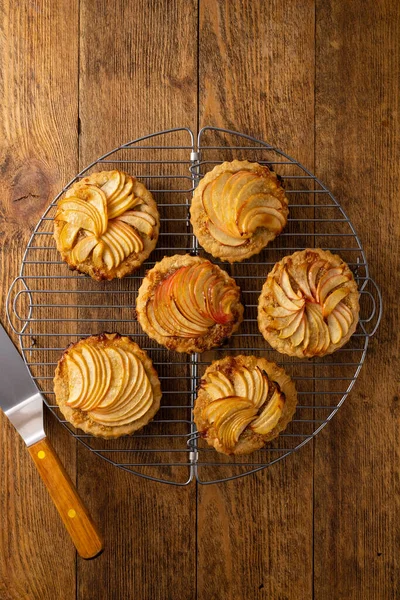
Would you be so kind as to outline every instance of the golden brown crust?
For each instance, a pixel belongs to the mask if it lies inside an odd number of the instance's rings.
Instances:
[[[193,413],[198,432],[205,438],[208,444],[212,446],[220,453],[240,455],[249,454],[263,447],[268,442],[277,437],[287,426],[292,419],[296,409],[297,401],[297,393],[294,383],[284,369],[266,359],[253,356],[237,355],[239,356],[229,356],[213,362],[205,371],[198,392]],[[282,414],[277,425],[266,435],[255,433],[250,427],[246,427],[233,450],[224,448],[219,440],[215,427],[206,421],[202,415],[204,408],[213,401],[204,387],[206,376],[212,372],[221,371],[230,379],[230,372],[245,365],[250,371],[257,366],[267,374],[269,381],[278,384],[281,391],[285,396],[285,402]]]
[[[205,174],[194,192],[190,212],[193,231],[202,247],[213,256],[231,263],[242,261],[260,252],[270,242],[278,235],[264,227],[259,227],[253,235],[244,245],[236,247],[226,246],[217,241],[210,233],[207,226],[207,216],[202,205],[202,197],[205,187],[223,173],[228,172],[235,173],[244,170],[260,173],[270,181],[274,188],[273,195],[282,203],[282,214],[287,221],[288,212],[288,202],[285,192],[277,175],[267,167],[247,161],[235,160],[231,162],[224,162]]]
[[[359,294],[357,286],[352,273],[348,266],[339,255],[335,255],[330,252],[317,248],[311,248],[296,252],[289,256],[284,257],[282,260],[275,264],[272,270],[268,275],[261,292],[258,303],[258,323],[259,329],[266,341],[276,350],[284,354],[301,358],[309,358],[315,356],[324,356],[332,353],[347,343],[357,327],[359,316]],[[333,267],[342,267],[344,275],[349,275],[349,281],[345,284],[351,291],[342,302],[351,310],[354,319],[347,334],[336,344],[331,342],[328,348],[325,352],[319,352],[315,353],[303,350],[301,346],[295,348],[289,339],[281,339],[277,330],[271,326],[273,318],[265,312],[267,307],[276,306],[277,304],[272,293],[271,286],[274,279],[278,282],[282,268],[288,264],[292,265],[294,269],[306,261],[308,262],[319,259],[329,264]]]
[[[54,219],[54,236],[57,248],[63,259],[67,264],[71,270],[75,270],[89,275],[94,279],[98,281],[105,280],[111,280],[115,278],[121,278],[139,269],[141,265],[149,256],[156,246],[158,240],[160,225],[160,220],[157,205],[150,191],[140,182],[133,177],[134,181],[132,190],[136,197],[140,197],[149,208],[156,219],[156,223],[153,228],[153,235],[151,238],[145,235],[139,233],[143,243],[143,250],[138,253],[133,253],[127,257],[116,267],[109,269],[96,267],[90,257],[84,261],[78,264],[73,261],[70,250],[65,251],[60,242],[60,234],[64,226],[64,222]],[[74,183],[66,192],[65,197],[73,196],[75,191],[86,185],[91,184],[103,185],[107,180],[108,171],[93,173]],[[83,233],[79,233],[78,239],[83,238]]]
[[[237,330],[243,319],[243,306],[240,302],[240,290],[233,279],[223,270],[205,259],[188,255],[175,255],[171,257],[165,257],[148,271],[139,289],[136,306],[138,320],[143,329],[152,339],[171,350],[188,353],[205,351],[220,345]],[[206,335],[192,338],[172,337],[161,336],[154,328],[148,320],[146,308],[149,301],[153,296],[156,287],[165,277],[183,266],[188,266],[207,261],[211,266],[227,284],[237,289],[238,299],[232,306],[232,310],[235,320],[225,325],[217,324],[210,328]]]
[[[128,337],[113,333],[103,333],[88,337],[70,345],[64,352],[57,365],[54,380],[54,388],[56,401],[63,415],[73,426],[97,437],[111,439],[130,434],[140,429],[149,423],[159,409],[161,397],[161,388],[158,376],[147,353]],[[104,426],[92,420],[85,411],[71,407],[67,405],[69,395],[68,372],[65,357],[74,349],[79,348],[82,344],[96,346],[106,346],[117,347],[131,351],[139,358],[143,365],[153,391],[153,403],[151,408],[139,419],[125,425],[117,426]]]

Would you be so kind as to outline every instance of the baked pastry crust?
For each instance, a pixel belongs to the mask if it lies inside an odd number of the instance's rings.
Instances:
[[[90,336],[70,345],[64,352],[57,365],[54,380],[54,388],[56,401],[63,415],[73,426],[97,437],[111,439],[130,434],[140,429],[149,423],[160,408],[161,388],[158,376],[147,353],[129,338],[115,333],[102,333],[102,334]],[[88,345],[96,348],[107,347],[118,348],[132,352],[141,362],[151,386],[153,394],[152,405],[144,415],[138,419],[124,425],[108,426],[98,423],[90,418],[88,413],[78,408],[73,408],[67,404],[70,392],[67,358],[73,351],[78,349],[84,345]]]
[[[220,345],[237,330],[243,319],[243,306],[240,301],[240,290],[233,279],[224,271],[209,261],[205,259],[188,255],[177,255],[170,257],[165,257],[147,272],[138,293],[136,308],[138,320],[143,329],[150,337],[171,350],[188,353],[205,351]],[[184,337],[177,335],[161,335],[150,322],[147,314],[149,303],[153,303],[155,291],[160,284],[181,267],[191,267],[202,264],[208,265],[212,273],[217,276],[219,281],[225,284],[227,289],[234,299],[229,308],[231,320],[225,324],[217,323],[208,327],[204,334],[193,337]]]
[[[277,263],[267,277],[258,301],[258,325],[261,333],[273,348],[282,353],[300,358],[306,358],[316,356],[324,356],[333,352],[346,344],[356,329],[359,317],[359,294],[353,274],[346,263],[339,256],[318,248],[312,248],[296,252]],[[301,300],[294,295],[292,299],[299,304],[298,312],[303,311],[309,333],[315,323],[313,315],[317,309],[324,325],[320,325],[319,342],[307,342],[307,336],[299,342],[300,336],[294,338],[282,333],[282,325],[277,313],[283,312],[274,292],[276,282],[282,287],[282,276],[284,271],[289,274],[290,285]],[[329,308],[325,311],[327,304],[332,304],[330,296],[340,289],[339,297],[344,296],[335,305],[346,318]],[[342,330],[336,330],[336,315],[342,324]],[[327,281],[333,275],[337,279],[331,279],[332,285]],[[328,284],[325,288],[325,293],[322,287],[323,282]],[[300,284],[304,276],[307,283]]]
[[[148,257],[155,247],[159,236],[160,220],[156,203],[150,191],[134,177],[122,172],[125,177],[132,177],[133,183],[132,192],[135,198],[140,198],[143,202],[136,206],[144,206],[146,212],[155,220],[150,236],[134,229],[141,239],[143,247],[141,251],[128,254],[118,265],[108,269],[105,264],[99,266],[94,264],[91,253],[85,260],[81,261],[76,260],[71,249],[65,249],[60,238],[65,222],[58,218],[59,210],[54,221],[54,236],[57,248],[63,259],[68,265],[71,270],[76,270],[89,275],[96,280],[111,280],[115,278],[121,278],[137,270]],[[93,173],[74,183],[66,192],[65,198],[70,198],[78,194],[87,186],[96,186],[100,189],[107,182],[112,170]],[[84,239],[84,232],[82,228],[77,235],[76,242]]]
[[[280,233],[286,224],[289,211],[287,197],[278,176],[266,166],[246,161],[235,160],[231,162],[225,162],[215,167],[205,175],[194,192],[191,207],[191,222],[194,233],[202,247],[212,255],[230,263],[244,260],[259,252]],[[217,205],[223,204],[220,223],[231,227],[230,234],[235,236],[239,245],[232,246],[221,243],[221,229],[218,225],[218,218],[213,222],[205,208],[204,199],[205,193],[212,184],[229,173],[233,174],[249,172],[257,177],[256,185],[260,185],[260,178],[263,184],[257,191],[256,195],[244,195],[237,208],[232,208],[231,217],[231,224],[226,209],[233,203],[224,197],[216,201]],[[239,225],[244,205],[251,199],[258,199],[260,203],[253,211],[253,218],[263,219],[263,210],[270,210],[265,226],[251,227],[247,232],[243,222]],[[211,232],[210,228],[214,228],[214,236]]]
[[[265,359],[252,356],[238,355],[240,356],[230,356],[214,362],[207,368],[202,378],[195,404],[193,414],[198,431],[205,440],[219,452],[225,454],[249,454],[261,448],[268,442],[274,439],[285,429],[295,413],[297,402],[297,394],[295,386],[292,380],[285,370],[274,363],[270,362]],[[232,373],[244,366],[251,371],[257,367],[268,376],[269,388],[266,402],[259,409],[259,413],[265,405],[266,407],[277,387],[284,396],[285,400],[279,420],[273,429],[264,435],[254,432],[249,425],[244,430],[233,448],[227,448],[220,440],[215,425],[210,423],[204,416],[204,410],[213,400],[207,391],[206,383],[212,373],[222,372],[232,382]]]

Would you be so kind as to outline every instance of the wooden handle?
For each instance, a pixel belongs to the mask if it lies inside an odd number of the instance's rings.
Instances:
[[[45,484],[70,536],[80,556],[86,559],[92,558],[101,552],[103,546],[101,538],[88,512],[78,494],[73,483],[64,468],[49,440],[45,438],[28,448],[41,477]]]

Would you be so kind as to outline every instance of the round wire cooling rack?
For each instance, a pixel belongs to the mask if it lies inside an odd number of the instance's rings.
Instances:
[[[377,331],[382,311],[381,293],[370,276],[364,250],[351,222],[331,193],[309,170],[277,148],[245,134],[207,126],[198,134],[197,145],[191,129],[179,128],[151,134],[120,146],[94,161],[69,182],[52,202],[35,228],[24,254],[19,275],[12,284],[7,297],[7,312],[12,329],[18,336],[24,360],[48,407],[73,436],[89,450],[118,467],[152,480],[186,486],[194,478],[200,483],[219,482],[236,478],[262,469],[286,457],[306,444],[327,424],[343,403],[355,383],[365,358],[369,339]],[[136,319],[134,309],[137,292],[146,270],[167,254],[186,253],[205,255],[191,231],[189,212],[192,193],[204,173],[223,161],[236,158],[270,165],[284,180],[290,206],[289,220],[284,232],[257,256],[243,263],[232,264],[218,263],[235,278],[242,291],[246,314],[241,328],[223,347],[202,354],[184,355],[165,350],[143,333]],[[93,171],[115,168],[127,170],[146,184],[157,201],[161,218],[161,229],[158,245],[147,262],[134,274],[117,281],[97,282],[84,275],[72,273],[60,259],[52,234],[57,200],[76,180]],[[359,327],[347,345],[327,357],[302,360],[279,354],[264,341],[257,328],[257,301],[265,278],[275,263],[286,255],[308,247],[318,247],[339,253],[352,269],[359,287],[361,308]],[[103,331],[115,331],[132,337],[148,352],[159,375],[163,391],[162,405],[154,420],[137,434],[114,440],[101,440],[77,430],[64,420],[55,402],[52,382],[56,364],[66,346],[80,338]],[[197,386],[206,367],[214,360],[233,353],[250,353],[265,357],[283,366],[295,381],[299,400],[295,417],[284,432],[263,449],[245,457],[228,457],[218,454],[199,437],[191,417]]]

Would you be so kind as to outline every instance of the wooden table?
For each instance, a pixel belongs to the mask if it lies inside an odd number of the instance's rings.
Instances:
[[[8,422],[1,416],[1,447],[0,597],[4,600],[99,600],[264,599],[277,600],[387,599],[400,597],[399,554],[399,461],[398,330],[400,173],[399,88],[400,5],[395,1],[292,0],[249,1],[179,0],[101,2],[97,0],[22,0],[18,3],[4,0],[2,14],[2,78],[0,239],[3,297],[17,272],[26,242],[49,201],[80,168],[122,142],[153,131],[184,125],[195,130],[205,123],[247,132],[274,143],[312,169],[331,189],[350,216],[364,244],[371,270],[385,297],[381,328],[371,344],[364,369],[345,405],[312,444],[267,470],[240,480],[218,485],[178,488],[147,482],[113,467],[86,451],[51,417],[47,423],[48,433],[104,534],[107,548],[101,557],[88,563],[77,557],[24,446]],[[0,318],[6,323],[3,301]]]

